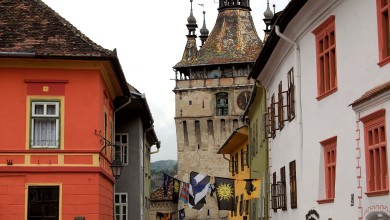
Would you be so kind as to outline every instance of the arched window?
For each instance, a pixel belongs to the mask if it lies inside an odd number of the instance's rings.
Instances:
[[[216,114],[217,116],[228,115],[228,93],[222,92],[216,94]]]

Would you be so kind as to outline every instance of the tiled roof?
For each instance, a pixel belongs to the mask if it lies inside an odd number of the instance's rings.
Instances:
[[[212,65],[236,63],[251,63],[255,62],[262,48],[262,43],[257,34],[250,11],[249,9],[244,9],[228,9],[220,11],[217,18],[216,23],[211,33],[204,44],[198,52],[196,59],[186,59],[185,52],[181,61],[175,65],[175,68],[203,65]]]
[[[104,57],[113,56],[115,52],[106,49],[96,44],[48,6],[40,0],[1,0],[0,5],[0,52],[5,53],[33,53],[38,56],[79,56]]]
[[[351,106],[355,106],[368,100],[372,98],[385,92],[390,90],[390,81],[389,81],[370,90],[365,93],[359,98],[352,103]]]
[[[152,192],[150,196],[151,201],[172,201],[172,194],[173,190],[172,189],[173,185],[171,184],[170,184],[168,192],[168,196],[165,196],[164,190],[163,187],[161,187]]]
[[[218,64],[233,63],[254,62],[258,56],[262,47],[262,42],[258,36],[249,10],[241,10],[238,9],[234,10],[227,10],[221,11],[218,15],[216,23],[204,46],[200,49],[198,56],[198,64]]]
[[[261,51],[248,77],[249,78],[257,79],[260,74],[270,58],[279,41],[280,37],[276,33],[276,29],[272,28],[271,32],[267,38]],[[282,34],[289,24],[307,2],[309,0],[290,0],[287,6],[282,11],[275,14],[271,24],[274,26],[280,26],[280,31]]]

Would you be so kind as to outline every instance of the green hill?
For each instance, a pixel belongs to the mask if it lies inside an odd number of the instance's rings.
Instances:
[[[177,175],[177,161],[175,160],[163,160],[159,161],[156,161],[151,163],[151,187],[152,191],[162,186],[163,178],[163,173],[165,173],[173,177],[173,176]]]

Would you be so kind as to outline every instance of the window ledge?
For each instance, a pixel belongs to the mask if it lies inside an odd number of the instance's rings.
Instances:
[[[320,204],[333,203],[334,202],[334,198],[328,198],[330,199],[325,199],[317,200],[317,203]]]
[[[328,96],[329,96],[337,91],[337,87],[336,87],[332,89],[326,92],[325,92],[317,97],[316,99],[319,101],[327,97]]]
[[[378,66],[382,67],[389,63],[390,63],[390,56],[386,57],[384,59],[380,60],[380,63],[379,61]]]
[[[378,191],[368,192],[364,193],[368,196],[366,197],[373,197],[378,196],[389,195],[389,191],[388,189],[386,190],[382,190]]]

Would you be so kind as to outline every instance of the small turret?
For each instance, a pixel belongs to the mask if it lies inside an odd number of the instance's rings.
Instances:
[[[271,31],[271,22],[273,18],[274,15],[269,6],[269,0],[267,0],[267,8],[265,12],[264,13],[264,18],[263,20],[266,26],[266,29],[264,31],[265,33],[264,40],[267,38]]]
[[[199,36],[201,40],[201,44],[202,42],[201,46],[203,46],[208,37],[209,33],[209,31],[206,26],[205,17],[205,13],[206,13],[203,9],[203,25],[201,29],[200,28],[200,33],[201,35]],[[203,6],[205,5],[201,4],[199,4]]]
[[[177,67],[191,65],[195,62],[198,54],[198,50],[196,40],[197,37],[195,31],[198,26],[197,27],[196,19],[193,14],[193,10],[192,5],[193,0],[190,0],[191,4],[190,16],[187,19],[188,24],[186,24],[188,30],[187,41],[185,48],[183,53],[182,60],[174,66]]]
[[[189,32],[188,35],[195,35],[195,31],[198,26],[197,27],[197,22],[195,16],[194,18],[192,4],[193,0],[190,0],[191,4],[190,16],[187,18],[188,24],[186,25]]]

